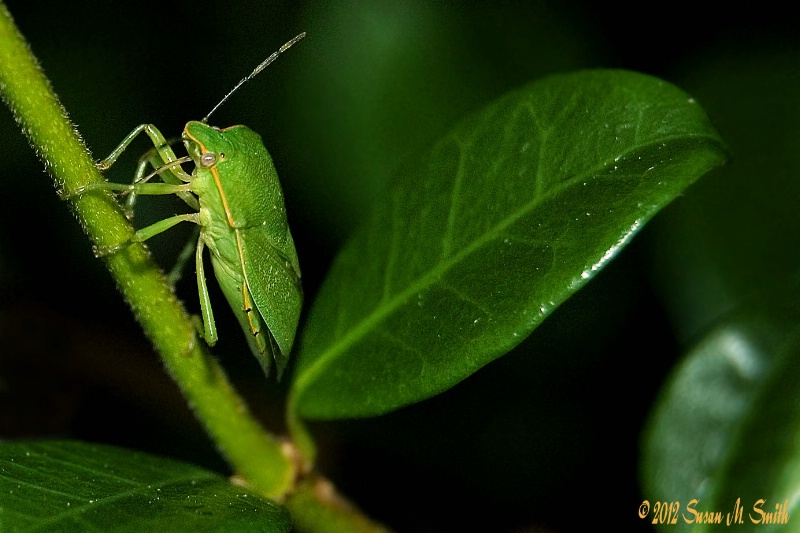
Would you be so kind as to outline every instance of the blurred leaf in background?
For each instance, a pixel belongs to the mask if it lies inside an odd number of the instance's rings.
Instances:
[[[797,367],[800,363],[798,293],[800,278],[800,168],[796,156],[800,148],[800,73],[797,48],[766,48],[763,42],[745,42],[723,49],[713,50],[695,59],[686,71],[686,84],[706,103],[732,150],[733,165],[707,176],[684,201],[672,207],[656,225],[652,243],[655,269],[664,301],[687,351],[685,360],[675,368],[643,438],[642,482],[651,500],[684,501],[699,499],[696,510],[732,512],[738,498],[743,509],[744,531],[757,528],[749,518],[762,519],[752,506],[763,498],[762,512],[775,512],[775,504],[787,504],[789,516],[797,510],[800,479],[797,472],[798,404]],[[664,530],[703,530],[680,521],[681,527],[665,526]],[[777,531],[795,531],[791,522],[772,526]]]
[[[301,194],[319,208],[315,224],[338,244],[371,207],[386,181],[397,172],[403,162],[419,159],[456,121],[509,90],[550,72],[571,70],[596,60],[596,52],[584,44],[591,35],[590,28],[571,18],[569,10],[558,3],[508,4],[499,6],[477,3],[419,2],[401,5],[384,2],[366,3],[344,0],[306,11],[303,16],[311,38],[305,68],[292,70],[298,76],[290,81],[299,89],[292,96],[292,108],[297,112],[289,126],[289,136],[303,139],[316,147],[312,153],[298,150],[305,144],[291,143],[296,160],[303,162]]]

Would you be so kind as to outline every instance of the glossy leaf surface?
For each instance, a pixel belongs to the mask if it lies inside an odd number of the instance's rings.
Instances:
[[[696,179],[726,158],[722,143],[699,105],[676,87],[648,76],[622,71],[585,71],[546,78],[508,95],[461,123],[434,147],[428,158],[395,180],[372,215],[339,254],[313,306],[300,349],[293,390],[295,408],[306,418],[333,418],[378,415],[443,391],[517,345],[557,306],[586,283],[659,210]]]

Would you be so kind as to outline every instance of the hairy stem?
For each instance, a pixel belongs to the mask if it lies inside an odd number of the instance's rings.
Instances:
[[[104,259],[121,292],[164,361],[165,365],[222,453],[239,476],[264,495],[282,499],[295,482],[295,467],[278,439],[264,430],[251,414],[205,346],[197,337],[189,315],[174,295],[161,271],[142,245],[132,244]],[[134,232],[117,201],[108,193],[96,192],[70,197],[70,191],[82,190],[87,184],[103,180],[86,147],[57,98],[31,51],[15,26],[5,5],[0,2],[0,93],[29,141],[53,178],[60,194],[71,198],[70,203],[79,221],[97,249],[108,248],[128,240]]]

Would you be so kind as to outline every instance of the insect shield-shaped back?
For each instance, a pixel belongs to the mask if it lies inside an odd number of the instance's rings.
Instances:
[[[285,366],[293,344],[302,305],[299,263],[287,221],[283,195],[273,163],[258,134],[243,125],[220,129],[196,121],[187,123],[183,136],[188,151],[196,166],[192,188],[198,195],[200,204],[201,240],[210,250],[215,275],[248,338],[252,350],[267,374],[269,369],[271,352],[280,373]]]

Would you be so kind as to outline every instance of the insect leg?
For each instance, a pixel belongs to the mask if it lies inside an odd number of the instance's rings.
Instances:
[[[68,195],[64,199],[82,195],[88,192],[100,190],[107,191],[120,191],[139,194],[150,195],[164,195],[184,193],[190,190],[191,184],[185,184],[175,185],[167,183],[138,183],[126,184],[111,182],[93,182],[79,188]]]
[[[269,375],[269,371],[271,364],[268,352],[269,348],[267,344],[267,340],[264,337],[265,332],[269,338],[269,333],[264,323],[259,311],[254,303],[249,289],[246,283],[242,283],[242,296],[243,310],[246,316],[252,337],[251,343],[258,360],[261,365],[265,375]]]
[[[208,345],[213,346],[216,342],[218,338],[205,276],[204,274],[203,259],[202,255],[205,245],[201,235],[196,246],[196,265],[197,281],[203,325],[203,334]]]
[[[95,256],[100,257],[112,254],[136,242],[142,242],[173,227],[182,222],[192,222],[196,224],[200,224],[199,213],[192,213],[190,214],[178,215],[161,220],[151,225],[139,230],[129,239],[119,244],[106,247],[95,247]]]
[[[201,227],[198,225],[182,250],[175,264],[167,276],[169,284],[174,287],[182,275],[183,270],[187,263],[193,252],[195,252]]]
[[[191,161],[188,157],[176,159],[176,163],[164,164],[163,160],[154,146],[146,152],[139,160],[133,182],[134,184],[145,183],[156,175],[160,177],[164,183],[170,183],[176,185],[183,183],[185,178],[183,179],[175,173],[176,166],[184,177],[186,174],[177,162],[181,163]],[[125,202],[125,211],[128,219],[132,220],[137,196],[135,192],[129,193]],[[176,194],[193,209],[199,210],[199,205],[195,196],[188,191],[184,191]],[[170,146],[181,142],[181,139],[171,139],[167,141]]]
[[[150,139],[161,161],[166,164],[174,162],[178,159],[171,147],[170,144],[156,127],[151,124],[141,124],[134,129],[131,133],[126,136],[120,144],[108,157],[97,163],[97,167],[101,170],[106,170],[112,166],[124,151],[140,133],[145,132]],[[175,176],[184,182],[190,181],[191,177],[178,165],[178,169],[171,169]]]

